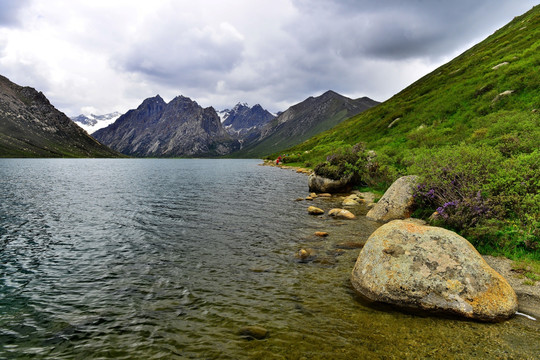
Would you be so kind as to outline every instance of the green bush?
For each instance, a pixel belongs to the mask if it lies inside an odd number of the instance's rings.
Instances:
[[[486,146],[460,145],[432,150],[419,151],[408,171],[419,175],[421,180],[415,191],[415,201],[418,208],[416,214],[425,216],[437,210],[436,221],[446,227],[456,230],[477,244],[503,248],[522,247],[532,250],[540,249],[540,150],[508,158],[508,153],[501,153],[500,149]]]

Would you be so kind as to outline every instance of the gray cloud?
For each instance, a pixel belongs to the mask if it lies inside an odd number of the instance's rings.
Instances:
[[[67,113],[76,114],[84,107],[92,107],[102,112],[134,108],[145,98],[159,93],[167,99],[181,94],[192,98],[204,106],[213,106],[218,109],[230,107],[238,102],[259,103],[273,111],[285,110],[288,106],[330,89],[351,97],[367,96],[382,101],[488,35],[535,4],[535,0],[333,0],[248,0],[195,2],[186,0],[164,0],[153,2],[130,0],[79,2],[64,0],[32,1],[1,1],[0,9],[0,63],[3,74],[22,84],[38,87]],[[22,20],[17,27],[17,12],[29,3]]]
[[[242,61],[243,46],[242,37],[228,22],[210,26],[202,26],[189,27],[171,20],[164,28],[141,41],[137,40],[127,44],[124,51],[114,59],[115,64],[125,71],[143,74],[158,82],[173,85],[180,84],[185,87],[190,87],[194,86],[207,87],[212,85],[216,78],[229,72]],[[145,26],[140,31],[146,31]]]
[[[302,27],[298,35],[307,40],[303,42],[313,50],[321,45],[330,48],[344,57],[371,57],[400,60],[410,58],[428,57],[436,59],[484,34],[485,29],[496,23],[503,23],[509,20],[508,14],[516,11],[517,2],[506,0],[455,0],[451,1],[403,0],[383,0],[379,1],[359,0],[338,1],[310,0],[298,0],[294,2],[306,16],[305,23],[311,26]],[[522,13],[532,7],[533,2],[521,2]],[[294,31],[295,24],[289,24],[290,32]]]
[[[0,27],[9,27],[16,26],[20,25],[19,12],[20,10],[28,5],[29,1],[27,0],[2,0],[0,3]]]

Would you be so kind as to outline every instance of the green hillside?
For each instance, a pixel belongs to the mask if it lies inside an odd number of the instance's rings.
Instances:
[[[287,151],[290,155],[289,160],[311,166],[329,160],[315,169],[320,172],[330,174],[337,172],[358,171],[363,182],[373,187],[383,188],[400,175],[420,174],[423,188],[418,190],[419,216],[430,214],[436,209],[441,210],[446,217],[440,216],[438,222],[462,233],[483,249],[504,249],[510,252],[539,252],[540,245],[540,120],[540,5],[525,14],[517,18],[471,49],[417,81],[387,101],[324,132]],[[368,154],[368,150],[376,151],[376,158]],[[352,149],[359,141],[363,144]]]

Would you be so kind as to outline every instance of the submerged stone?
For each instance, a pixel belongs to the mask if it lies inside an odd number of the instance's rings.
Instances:
[[[314,233],[317,236],[322,237],[326,237],[330,234],[328,232],[318,231]]]
[[[269,336],[269,332],[266,328],[259,326],[247,326],[245,327],[240,329],[239,331],[239,335],[249,340],[260,340],[264,339]]]

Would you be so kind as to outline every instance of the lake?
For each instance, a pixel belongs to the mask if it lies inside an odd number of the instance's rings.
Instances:
[[[341,246],[343,242],[364,241],[379,225],[361,216],[368,210],[361,206],[353,211],[360,217],[349,222],[308,215],[306,209],[311,204],[327,209],[339,205],[337,199],[317,199],[312,203],[294,200],[307,195],[307,176],[273,167],[259,166],[259,160],[138,159],[0,159],[0,358],[111,359],[283,359],[433,358],[532,359],[540,354],[540,328],[538,323],[519,316],[503,323],[491,324],[408,314],[389,307],[366,305],[353,293],[348,278],[360,250]],[[270,332],[265,340],[249,340],[238,334],[242,327],[260,325]],[[316,254],[309,262],[299,261],[295,255],[301,248],[310,249]],[[314,231],[329,231],[328,238],[315,237]]]

